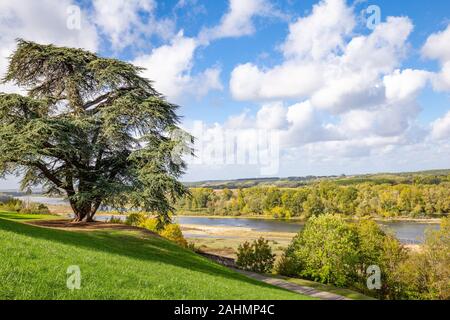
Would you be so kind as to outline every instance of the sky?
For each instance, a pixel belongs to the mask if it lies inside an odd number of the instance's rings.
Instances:
[[[245,178],[251,177],[355,174],[360,173],[409,171],[450,168],[450,1],[365,0],[223,0],[219,1],[185,0],[160,1],[152,0],[0,0],[0,74],[4,75],[17,38],[44,43],[83,48],[107,57],[118,58],[146,68],[142,75],[153,81],[156,89],[170,101],[180,105],[181,126],[196,137],[196,158],[186,160],[189,166],[182,180],[190,181]],[[19,178],[8,177],[0,181],[0,188],[16,188]],[[0,85],[0,92],[25,92],[9,83]]]

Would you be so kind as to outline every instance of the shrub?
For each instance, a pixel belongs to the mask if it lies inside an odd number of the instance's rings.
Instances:
[[[146,213],[142,212],[135,212],[137,213],[132,213],[128,215],[125,221],[126,224],[132,226],[138,226],[145,221],[148,217],[148,216]]]
[[[400,265],[407,257],[407,251],[393,235],[386,234],[376,222],[371,220],[363,220],[355,225],[359,240],[359,248],[360,256],[359,273],[360,277],[359,281],[354,283],[354,286],[365,293],[375,296],[381,299],[397,299],[400,297],[401,285],[396,273]],[[367,277],[366,271],[367,267],[372,265],[376,265],[380,267],[381,273],[381,282],[382,286],[380,290],[376,291],[368,291],[366,283]]]
[[[312,217],[305,226],[304,230],[295,238],[293,243],[295,255],[295,259],[297,259],[300,268],[301,266],[300,275],[313,280],[328,284],[333,284],[337,286],[345,286],[351,284],[357,276],[357,271],[355,268],[359,261],[358,250],[358,238],[355,230],[339,216],[326,214],[318,217]]]
[[[1,194],[0,199],[0,208],[7,211],[12,211],[24,214],[51,214],[47,206],[43,204],[39,203],[27,202],[7,196]]]
[[[109,220],[106,222],[113,224],[122,224],[125,222],[122,219],[118,218],[117,219],[114,215],[112,216],[111,216]]]
[[[407,299],[450,300],[450,217],[442,219],[440,230],[434,231],[428,231],[423,248],[420,252],[411,252],[408,258],[401,265],[396,274],[402,286],[401,297]]]
[[[50,211],[46,205],[38,203],[29,203],[28,205],[24,205],[23,203],[23,207],[19,210],[19,213],[28,214],[50,214]]]
[[[256,240],[251,244],[247,241],[238,247],[237,262],[236,262],[238,266],[245,270],[261,273],[268,273],[272,271],[274,263],[275,257],[270,246],[269,247],[268,241],[263,238],[258,238],[260,239]]]
[[[24,203],[21,200],[13,198],[4,198],[5,201],[1,203],[1,208],[4,210],[9,211],[13,211],[18,212],[24,207]]]
[[[199,253],[201,252],[200,248],[197,247],[194,242],[188,242],[187,246],[185,247],[188,249],[194,252]]]
[[[168,224],[168,226],[167,224],[161,233],[160,231],[160,235],[163,237],[175,242],[184,247],[185,247],[189,246],[183,235],[180,226],[177,224]]]
[[[144,228],[153,232],[157,233],[163,237],[167,239],[175,242],[184,247],[188,247],[188,244],[183,235],[180,226],[177,224],[168,224],[161,229],[161,225],[160,221],[156,218],[151,218],[147,213],[142,212],[135,213],[129,214],[127,218],[125,223],[128,225]]]
[[[280,274],[285,276],[294,277],[298,275],[302,269],[301,263],[295,254],[295,250],[296,246],[295,245],[296,241],[294,239],[291,244],[286,248],[281,257],[277,262],[275,269],[276,273]]]
[[[151,218],[147,217],[136,226],[143,228],[144,228],[153,232],[158,233],[158,220],[155,218]]]

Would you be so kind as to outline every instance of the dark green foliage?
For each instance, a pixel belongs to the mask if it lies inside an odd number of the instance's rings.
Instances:
[[[152,88],[151,82],[139,75],[141,69],[119,60],[102,58],[83,50],[45,45],[19,40],[17,50],[11,57],[8,71],[4,80],[23,87],[28,93],[27,97],[15,94],[0,94],[0,174],[14,173],[23,175],[22,188],[43,185],[49,193],[66,193],[76,216],[76,221],[91,220],[100,206],[105,204],[119,207],[126,206],[158,213],[161,224],[169,222],[173,207],[169,204],[188,192],[178,179],[185,169],[185,164],[178,156],[179,150],[191,152],[187,145],[192,140],[188,135],[180,134],[177,126],[179,119],[176,113],[177,106],[168,102]]]
[[[269,247],[268,241],[262,238],[260,238],[252,243],[247,242],[247,241],[238,247],[237,260],[236,262],[239,267],[245,270],[261,273],[268,273],[272,271],[274,263],[275,257],[270,246]]]

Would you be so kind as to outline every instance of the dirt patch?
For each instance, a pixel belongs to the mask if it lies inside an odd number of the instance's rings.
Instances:
[[[138,231],[148,235],[159,237],[159,235],[149,230],[142,228],[130,226],[123,224],[117,224],[102,222],[86,222],[74,223],[70,220],[63,219],[65,220],[44,220],[32,221],[26,222],[29,224],[42,227],[58,229],[62,229],[78,231],[86,231],[109,230],[132,231]]]

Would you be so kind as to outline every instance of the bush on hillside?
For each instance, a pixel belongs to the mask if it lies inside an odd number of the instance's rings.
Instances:
[[[236,264],[241,268],[245,270],[261,273],[268,273],[272,271],[274,264],[275,256],[272,252],[272,250],[268,243],[268,241],[263,238],[260,238],[252,243],[247,242],[247,241],[238,247],[237,259]]]
[[[145,221],[148,217],[148,216],[146,213],[142,212],[136,212],[128,215],[125,221],[125,224],[132,226],[138,226]]]
[[[155,218],[153,218],[147,217],[145,220],[141,221],[138,225],[138,227],[144,228],[153,232],[158,233],[162,230],[158,230],[159,221]]]
[[[168,224],[168,226],[167,224],[161,233],[160,231],[161,236],[175,242],[180,245],[187,248],[188,244],[184,237],[180,227],[178,224]]]
[[[177,224],[168,224],[161,229],[159,220],[155,218],[150,217],[147,213],[141,212],[129,214],[127,218],[125,223],[129,225],[144,228],[153,232],[157,233],[163,237],[176,243],[184,247],[188,247],[188,244],[182,233],[180,226]]]

